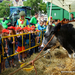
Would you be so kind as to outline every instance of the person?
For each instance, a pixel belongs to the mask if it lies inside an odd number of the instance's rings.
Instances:
[[[13,37],[9,37],[7,42],[8,46],[8,55],[12,55],[14,53],[13,50],[14,50],[13,45],[17,44],[16,43],[16,37],[14,37],[14,41],[13,42]],[[15,63],[14,65],[14,56],[8,58],[10,68],[11,66],[14,67],[17,65]],[[11,26],[9,28],[8,26],[9,34],[10,35],[15,35],[16,34],[15,29],[15,27]],[[12,60],[12,64],[11,62]]]
[[[8,55],[8,51],[7,42],[7,38],[4,38],[3,40],[4,44],[3,42],[4,52],[4,57],[7,57]],[[7,36],[8,36],[9,32],[7,29],[3,29],[2,32],[2,37]],[[3,70],[5,70],[5,60],[7,59],[4,59],[3,62]]]
[[[31,18],[30,23],[31,26],[34,25],[38,24],[37,23],[38,13],[35,13],[35,16]]]
[[[47,25],[47,21],[45,19],[43,25],[44,29],[45,27],[44,31],[45,29],[44,34],[46,31]]]
[[[71,14],[71,20],[74,20],[74,16],[75,15]]]
[[[38,26],[38,30],[41,30],[42,32],[42,40],[43,38],[43,30],[47,28],[45,27],[43,27],[44,22],[42,20]],[[39,34],[39,38],[41,34],[41,33],[40,31]]]
[[[3,28],[1,24],[0,25],[0,74],[3,70],[2,66],[3,68],[3,61],[2,50],[2,32]]]
[[[41,17],[40,21],[44,21],[44,16],[42,14]]]
[[[52,26],[55,26],[55,20],[52,21]]]
[[[25,13],[26,12],[22,11],[18,14],[20,15],[20,19],[17,20],[17,26],[21,27],[22,28],[26,27],[27,25],[29,28],[29,23],[27,19],[25,19]]]
[[[18,44],[17,52],[20,52],[23,51],[22,50],[22,36],[17,36]],[[22,52],[22,56],[22,61],[21,62],[20,55],[20,53],[18,54],[18,58],[19,60],[18,59],[19,63],[22,63],[23,60],[23,62],[25,62],[24,57],[24,52]],[[25,36],[23,36],[23,50],[26,50],[25,49]],[[19,31],[20,34],[23,34],[24,32],[23,28],[20,28]]]
[[[3,28],[7,29],[11,24],[12,23],[8,22],[8,20],[4,17],[2,21],[1,21]]]
[[[35,25],[36,29],[38,26],[37,22],[38,14],[39,13],[35,13],[34,17],[31,18],[30,22],[30,26]],[[36,51],[38,51],[38,47],[36,47]]]
[[[32,28],[31,26],[30,30],[31,34],[31,47],[35,46],[35,40],[36,36],[35,33],[33,33],[35,29],[36,28]],[[33,48],[30,50],[30,54],[31,56],[34,52],[35,54],[35,48]]]

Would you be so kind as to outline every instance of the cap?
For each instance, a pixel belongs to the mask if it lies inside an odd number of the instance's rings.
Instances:
[[[21,31],[25,29],[21,28],[18,30]]]
[[[15,30],[15,27],[13,26],[8,27],[7,29],[11,30],[11,29]]]
[[[26,27],[23,28],[24,30],[28,28]]]
[[[22,11],[18,14],[21,16],[25,16],[25,11]]]
[[[31,27],[30,30],[35,30],[35,28]]]
[[[18,30],[22,27],[16,27],[16,30]]]
[[[35,31],[40,31],[38,29]]]
[[[2,33],[8,33],[9,35],[9,30],[5,29],[4,30],[3,28]]]
[[[33,24],[31,27],[36,28]]]
[[[2,33],[4,33],[8,30],[4,29],[3,28]]]

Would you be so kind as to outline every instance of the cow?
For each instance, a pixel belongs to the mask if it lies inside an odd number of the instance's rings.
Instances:
[[[60,23],[58,23],[57,26],[53,27],[50,25],[48,25],[48,29],[46,33],[45,32],[43,42],[41,46],[42,47],[43,47],[43,43],[46,45],[51,38],[53,34],[55,34],[54,38],[52,40],[48,45],[47,47],[51,47],[55,44],[56,44],[57,39],[60,43],[68,52],[69,57],[71,58],[71,55],[74,51],[75,53],[75,27],[74,29],[73,24],[69,24],[69,23],[63,25]]]

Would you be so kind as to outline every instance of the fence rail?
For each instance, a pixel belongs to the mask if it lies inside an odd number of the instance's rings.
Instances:
[[[36,32],[32,32],[36,34],[40,32],[41,32],[40,41],[41,42],[37,44],[36,41],[36,37],[35,40],[35,46],[31,47],[31,34],[33,33],[26,33],[13,35],[2,37],[2,43],[4,43],[4,39],[6,38],[13,37],[13,42],[15,40],[14,37],[18,36],[22,36],[22,51],[20,52],[15,53],[15,44],[13,44],[13,54],[9,56],[3,58],[5,59],[16,55],[23,52],[27,51],[40,45],[41,45],[42,41],[42,31],[36,31],[38,32],[34,31]],[[26,35],[29,34],[29,48],[24,50],[23,49],[23,35]],[[4,57],[4,48],[2,44],[2,54]],[[0,64],[1,62],[1,54],[0,56]]]

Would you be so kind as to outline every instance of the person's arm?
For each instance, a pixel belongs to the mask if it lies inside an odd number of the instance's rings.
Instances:
[[[30,25],[36,25],[32,22],[34,21],[34,17],[32,17],[30,21]]]
[[[30,27],[29,24],[28,20],[27,19],[26,26]]]
[[[18,19],[16,24],[18,28],[19,25],[18,21]]]
[[[30,23],[33,23],[33,16],[30,21]]]
[[[46,28],[42,28],[39,24],[38,29],[39,30],[44,30]]]
[[[21,42],[22,42],[22,37],[17,37],[17,40]]]

